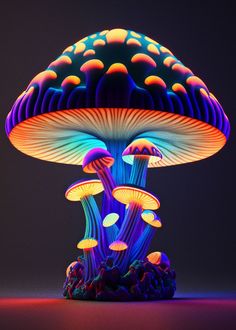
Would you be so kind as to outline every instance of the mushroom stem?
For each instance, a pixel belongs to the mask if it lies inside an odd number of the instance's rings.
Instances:
[[[137,233],[139,228],[140,224],[142,224],[142,221],[140,221],[141,217],[142,208],[139,204],[135,202],[131,202],[128,208],[123,222],[120,229],[117,239],[124,242],[128,245],[128,249],[124,252],[126,253],[119,254],[114,256],[114,260],[117,264],[121,271],[121,272],[125,272],[129,261],[128,255],[131,248],[138,237]]]
[[[84,238],[92,237],[97,239],[98,241],[98,245],[96,249],[96,257],[97,261],[101,261],[103,260],[105,255],[106,255],[106,251],[104,247],[106,243],[105,240],[104,229],[103,229],[101,216],[96,202],[93,196],[89,195],[90,196],[85,196],[81,199],[81,203],[84,210],[86,221],[86,226]]]
[[[97,171],[97,174],[102,183],[104,187],[104,191],[107,196],[108,199],[113,199],[112,192],[116,185],[113,176],[112,176],[109,168],[106,167],[101,170]]]
[[[114,157],[115,161],[112,167],[110,168],[111,174],[114,179],[115,185],[119,185],[123,183],[127,183],[129,181],[130,173],[131,166],[123,161],[122,157],[122,153],[124,149],[127,145],[127,141],[123,140],[107,140],[105,141],[107,149],[111,154]],[[118,213],[120,217],[117,223],[118,228],[120,227],[123,221],[125,214],[125,205],[119,202],[113,198],[109,200],[106,194],[104,194],[102,204],[102,217],[105,217],[108,213],[114,212]]]
[[[93,279],[97,274],[97,262],[95,253],[93,248],[89,249],[85,249],[83,250],[84,254],[84,281],[86,282]]]
[[[115,160],[114,164],[111,168],[111,173],[115,180],[117,186],[128,182],[130,175],[130,165],[124,162],[122,158],[122,153],[125,148],[127,145],[127,141],[125,140],[106,140],[105,143],[107,147],[107,150],[111,153]]]
[[[129,181],[130,184],[134,184],[139,186],[141,187],[145,187],[146,183],[147,170],[149,161],[148,157],[136,156],[134,156],[134,161],[133,163]]]
[[[147,254],[150,244],[155,233],[156,228],[152,227],[152,226],[147,224],[142,234],[136,242],[132,248],[130,256],[130,263],[137,259],[138,260],[143,260]]]

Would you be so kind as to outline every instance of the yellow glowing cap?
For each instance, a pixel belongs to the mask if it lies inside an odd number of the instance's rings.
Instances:
[[[158,228],[162,227],[162,223],[160,217],[156,215],[156,213],[150,210],[144,210],[141,215],[142,219],[147,223],[152,226]]]
[[[90,249],[96,247],[98,245],[98,241],[96,239],[92,238],[87,238],[82,240],[77,244],[77,248],[80,249]]]
[[[95,195],[103,191],[105,189],[104,188],[100,180],[96,179],[88,179],[90,180],[85,179],[87,180],[81,180],[77,181],[68,187],[68,188],[65,193],[66,200],[67,199],[71,201],[79,201],[83,198],[90,195]]]
[[[161,252],[156,251],[151,253],[147,256],[148,261],[152,263],[152,264],[156,264],[156,265],[160,264],[161,258]]]
[[[127,249],[128,247],[128,246],[125,242],[118,240],[113,242],[109,245],[109,249],[115,251],[122,251]]]
[[[112,194],[115,199],[124,204],[129,204],[133,202],[134,202],[140,205],[143,209],[147,209],[154,210],[159,208],[160,207],[160,203],[157,197],[148,192],[134,186],[128,185],[124,186],[119,186],[113,189]]]

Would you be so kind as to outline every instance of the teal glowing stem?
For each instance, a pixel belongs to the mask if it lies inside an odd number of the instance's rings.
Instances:
[[[147,174],[148,162],[149,161],[147,157],[142,157],[134,156],[134,159],[130,176],[129,183],[132,184],[142,187],[145,187],[146,185],[146,178]]]

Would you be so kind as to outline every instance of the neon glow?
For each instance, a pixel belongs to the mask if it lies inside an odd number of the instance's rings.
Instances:
[[[82,166],[83,172],[99,177],[79,180],[70,185],[64,195],[71,202],[80,202],[85,216],[79,219],[85,226],[84,237],[78,237],[77,247],[83,254],[67,267],[64,288],[64,296],[71,299],[112,300],[143,300],[172,298],[176,290],[175,274],[165,253],[157,251],[150,253],[150,244],[157,231],[162,229],[162,221],[154,211],[160,208],[160,199],[146,189],[148,169],[189,163],[204,159],[215,154],[225,145],[230,133],[230,124],[219,102],[202,80],[173,55],[171,51],[151,38],[136,32],[118,28],[95,33],[67,47],[59,57],[33,79],[25,90],[16,100],[6,119],[6,132],[12,144],[20,151],[30,156],[51,162]],[[96,200],[101,194],[101,204]]]

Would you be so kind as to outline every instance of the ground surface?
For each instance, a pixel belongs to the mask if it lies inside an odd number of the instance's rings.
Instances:
[[[3,330],[13,329],[20,330],[32,329],[69,330],[77,329],[82,330],[87,329],[96,330],[147,329],[170,330],[168,329],[195,330],[208,329],[212,330],[219,329],[236,330],[236,299],[223,297],[219,298],[196,297],[192,298],[188,298],[178,298],[168,301],[119,303],[80,301],[73,301],[60,298],[25,298],[21,297],[15,298],[0,298],[0,329]]]

